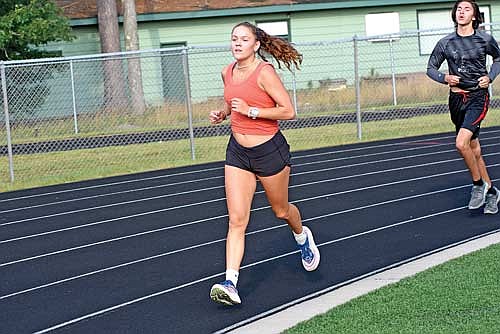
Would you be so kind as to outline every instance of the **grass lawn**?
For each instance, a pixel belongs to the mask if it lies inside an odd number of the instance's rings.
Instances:
[[[352,300],[310,320],[301,323],[284,332],[288,334],[354,333],[358,334],[391,333],[479,333],[500,333],[500,285],[498,284],[500,276],[500,243],[448,262]]]

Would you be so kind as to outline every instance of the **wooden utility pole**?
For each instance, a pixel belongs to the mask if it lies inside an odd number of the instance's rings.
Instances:
[[[141,63],[140,56],[136,55],[132,55],[127,58],[128,72],[128,80],[133,111],[140,114],[144,113],[145,109],[144,92],[143,94],[142,78]],[[135,0],[121,0],[123,8],[123,19],[124,27],[125,47],[126,51],[135,51],[139,50],[139,44],[137,26],[137,19],[135,5]]]
[[[118,24],[117,8],[115,0],[96,0],[97,5],[98,23],[101,46],[101,53],[120,52],[120,36]],[[104,76],[104,101],[106,109],[111,108],[113,109],[127,106],[123,76],[122,61],[115,59],[105,59],[103,64]]]

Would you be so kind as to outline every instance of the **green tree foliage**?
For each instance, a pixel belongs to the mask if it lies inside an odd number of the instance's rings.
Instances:
[[[64,17],[61,9],[51,0],[0,0],[0,61],[41,58],[54,56],[55,54],[42,49],[48,42],[69,41],[74,38],[72,34],[68,19]],[[66,64],[56,64],[52,66],[41,65],[25,66],[9,66],[5,68],[8,97],[8,106],[12,121],[32,119],[40,119],[41,109],[51,91],[51,82],[57,73],[65,71]],[[0,106],[4,103],[3,96],[0,96]]]
[[[38,58],[51,56],[51,54],[38,48],[50,42],[69,41],[75,37],[72,34],[68,19],[64,17],[61,9],[51,0],[0,0],[0,60],[13,60]]]

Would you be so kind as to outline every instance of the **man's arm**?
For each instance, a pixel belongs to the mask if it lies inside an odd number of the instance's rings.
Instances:
[[[431,79],[435,81],[444,84],[448,84],[445,80],[445,74],[439,71],[440,66],[441,66],[445,59],[445,54],[441,42],[438,42],[431,54],[431,55],[428,61],[427,68],[427,74]]]
[[[493,60],[493,63],[490,69],[488,76],[491,83],[500,73],[500,49],[496,41],[492,36],[488,44],[488,48],[487,53],[492,56]]]

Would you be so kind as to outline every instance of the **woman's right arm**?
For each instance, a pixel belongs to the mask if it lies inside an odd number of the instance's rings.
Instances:
[[[231,109],[224,99],[224,105],[222,110],[215,110],[211,111],[209,115],[209,119],[212,124],[218,124],[225,120],[230,115],[231,111]],[[228,70],[229,66],[227,66],[222,70],[221,75],[223,82],[225,82],[226,72]]]

